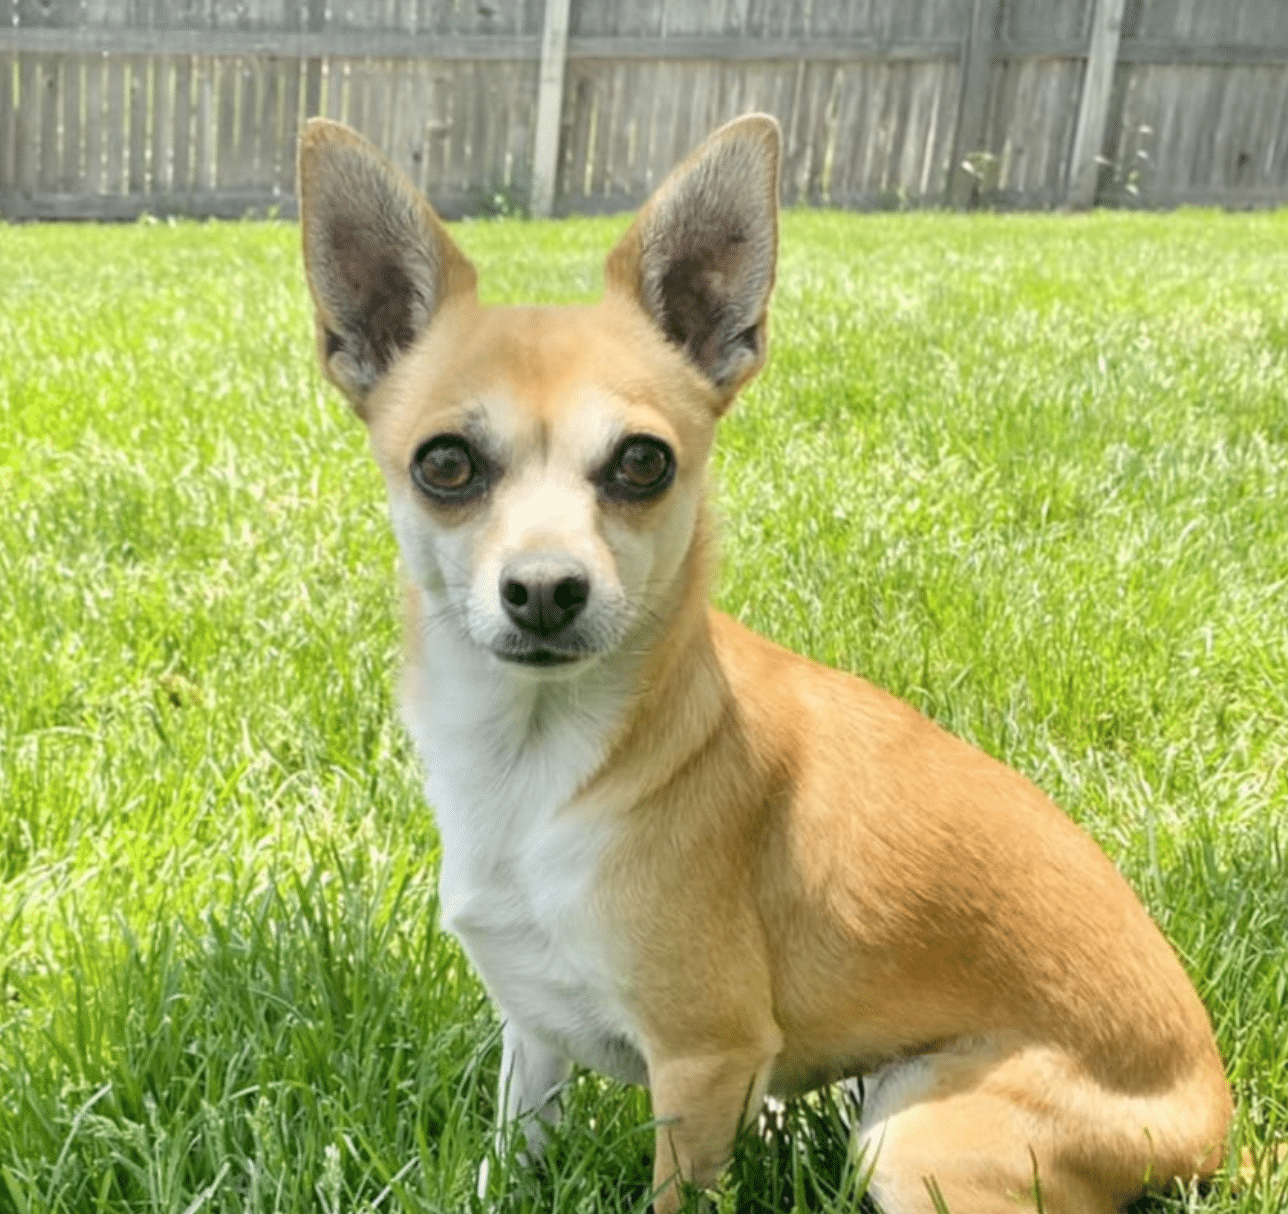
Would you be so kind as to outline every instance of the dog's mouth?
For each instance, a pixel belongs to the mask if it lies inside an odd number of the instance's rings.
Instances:
[[[505,661],[529,667],[539,668],[561,666],[581,660],[589,655],[582,652],[568,652],[539,647],[520,651],[496,651],[496,656]]]

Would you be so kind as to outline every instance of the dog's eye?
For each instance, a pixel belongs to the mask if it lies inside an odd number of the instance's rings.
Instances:
[[[669,485],[674,476],[675,462],[670,448],[660,440],[649,436],[633,436],[620,445],[614,459],[609,465],[603,487],[610,495],[629,500],[639,500],[659,494]]]
[[[478,462],[466,440],[454,435],[441,435],[421,445],[415,453],[411,466],[411,478],[423,490],[436,499],[458,499],[473,495],[485,486]]]

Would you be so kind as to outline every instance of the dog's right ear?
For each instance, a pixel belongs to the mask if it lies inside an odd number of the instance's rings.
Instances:
[[[327,376],[344,392],[359,415],[372,388],[427,327],[447,298],[475,291],[475,269],[453,243],[435,213],[406,177],[366,140],[342,124],[312,118],[300,138],[298,174],[304,265],[315,308],[318,357]]]

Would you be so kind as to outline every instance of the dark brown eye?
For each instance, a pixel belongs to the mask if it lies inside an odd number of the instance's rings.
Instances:
[[[625,448],[619,460],[620,475],[636,488],[648,488],[660,480],[667,470],[667,461],[665,453],[659,448],[649,443],[638,442],[631,444]]]
[[[414,455],[411,467],[412,480],[431,497],[442,500],[452,500],[473,496],[486,487],[479,463],[466,440],[454,435],[443,435],[430,440],[419,447]]]
[[[660,494],[673,480],[675,469],[674,457],[669,447],[659,439],[648,436],[631,436],[620,445],[614,459],[609,464],[603,484],[604,489],[612,496],[628,500],[640,500]]]

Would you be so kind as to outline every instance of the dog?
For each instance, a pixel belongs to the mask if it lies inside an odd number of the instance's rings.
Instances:
[[[480,306],[474,270],[428,204],[393,165],[354,131],[321,119],[307,124],[299,159],[302,244],[321,367],[365,423],[386,487],[406,584],[404,715],[422,760],[441,836],[441,914],[484,980],[503,1020],[499,1107],[538,1156],[573,1062],[649,1089],[656,1123],[654,1209],[671,1214],[692,1186],[711,1186],[767,1095],[790,1096],[848,1076],[863,1079],[857,1138],[872,1163],[871,1194],[887,1214],[932,1211],[941,1196],[955,1214],[1098,1214],[1120,1208],[1147,1190],[1212,1174],[1222,1161],[1232,1102],[1206,1011],[1173,952],[1105,854],[1031,783],[874,686],[787,652],[708,606],[715,552],[705,470],[718,421],[767,358],[767,309],[776,273],[779,131],[772,117],[749,114],[715,131],[653,194],[607,257],[603,298],[588,306]]]

